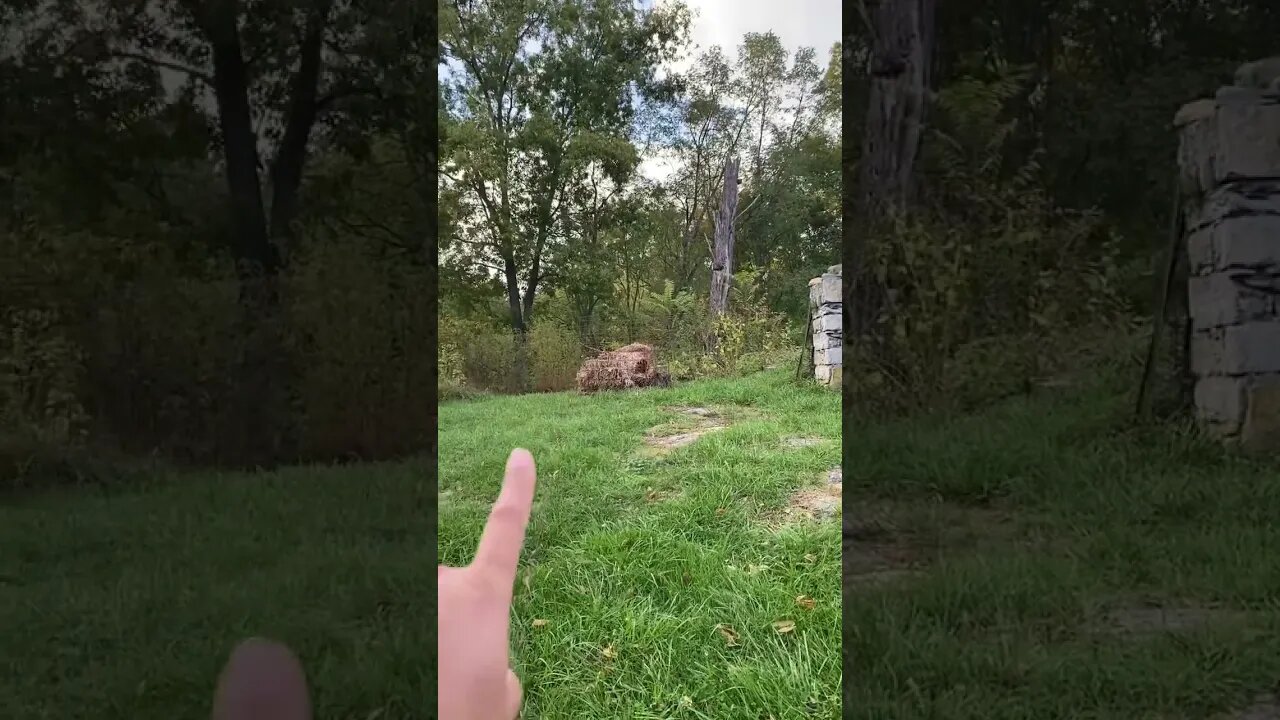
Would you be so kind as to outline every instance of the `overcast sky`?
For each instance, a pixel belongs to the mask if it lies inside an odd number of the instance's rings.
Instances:
[[[771,31],[778,35],[784,47],[792,53],[800,47],[812,47],[817,50],[820,63],[825,63],[828,49],[840,39],[842,13],[840,0],[683,0],[696,13],[691,29],[691,40],[697,47],[694,52],[716,45],[722,46],[729,58],[736,58],[736,48],[747,32],[765,33]],[[667,0],[656,0],[660,5]]]
[[[772,32],[778,36],[790,56],[800,47],[813,47],[817,52],[816,59],[820,67],[825,67],[830,47],[840,40],[842,14],[840,0],[682,0],[695,13],[689,35],[694,47],[683,61],[673,67],[677,70],[685,70],[693,58],[703,50],[719,44],[728,59],[736,58],[737,47],[747,32]],[[658,156],[642,160],[639,172],[652,179],[664,179],[672,169],[669,161]],[[668,0],[653,0],[660,4]]]

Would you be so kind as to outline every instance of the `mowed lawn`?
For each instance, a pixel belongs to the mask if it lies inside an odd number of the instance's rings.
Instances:
[[[845,677],[845,718],[1068,719],[1280,718],[1280,556],[1280,462],[1236,458],[1189,432],[1166,427],[1134,427],[1131,397],[1121,384],[1106,389],[1083,383],[1053,392],[1043,390],[976,415],[862,425],[845,440],[846,513],[855,533],[845,552],[851,575],[847,581],[844,649],[853,670]]]
[[[794,385],[783,370],[738,380],[693,382],[672,388],[586,396],[568,393],[492,398],[443,405],[439,416],[440,478],[439,539],[442,562],[465,565],[471,557],[512,447],[531,449],[538,466],[538,487],[515,597],[512,638],[514,661],[526,689],[525,718],[699,718],[732,719],[835,718],[840,716],[840,551],[838,515],[821,519],[784,511],[795,490],[821,486],[840,459],[840,400],[838,393]],[[649,448],[645,437],[686,434],[711,424],[724,426],[675,449]]]

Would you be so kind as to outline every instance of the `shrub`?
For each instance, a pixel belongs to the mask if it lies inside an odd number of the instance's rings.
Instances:
[[[525,391],[525,349],[512,332],[491,330],[474,335],[463,349],[463,369],[467,384],[473,388],[506,393],[517,393]]]
[[[527,337],[532,368],[533,389],[538,392],[552,392],[573,389],[576,384],[576,374],[582,363],[582,352],[577,334],[548,321],[534,324]]]
[[[295,260],[288,277],[288,306],[297,376],[297,400],[300,424],[300,451],[307,460],[339,458],[384,459],[403,455],[425,447],[433,411],[426,399],[436,378],[431,332],[426,270],[397,259],[383,259],[354,243],[334,239],[315,246]]]

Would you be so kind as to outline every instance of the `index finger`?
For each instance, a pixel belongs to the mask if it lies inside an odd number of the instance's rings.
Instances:
[[[533,458],[527,450],[517,449],[512,452],[507,463],[503,485],[482,534],[473,565],[487,574],[500,586],[510,591],[514,584],[533,499],[536,473]]]

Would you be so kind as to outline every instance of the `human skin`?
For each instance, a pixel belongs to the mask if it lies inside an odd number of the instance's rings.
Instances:
[[[487,521],[473,563],[464,567],[438,566],[438,717],[442,720],[513,720],[518,717],[522,699],[521,683],[510,667],[509,644],[509,620],[514,585],[534,493],[536,474],[533,458],[528,451],[516,449],[508,459],[503,487]],[[236,648],[220,678],[214,698],[213,720],[312,720],[312,710],[304,672],[296,656],[284,645],[261,639],[249,639]]]

